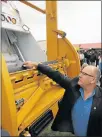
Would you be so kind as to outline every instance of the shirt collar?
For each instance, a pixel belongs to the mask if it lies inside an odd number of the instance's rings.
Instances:
[[[84,92],[83,88],[80,88],[79,90],[83,99],[84,99]],[[87,99],[88,99],[94,96],[95,94],[95,89],[94,89],[91,95],[91,96],[88,97]]]

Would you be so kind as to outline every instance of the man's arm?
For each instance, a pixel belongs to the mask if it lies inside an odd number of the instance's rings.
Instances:
[[[70,86],[71,79],[59,72],[60,71],[54,70],[50,67],[42,64],[38,64],[37,69],[42,73],[46,75],[57,83],[62,87],[66,89],[67,88]]]
[[[60,71],[54,70],[50,67],[46,65],[40,64],[35,64],[31,62],[26,62],[25,61],[24,66],[31,68],[33,67],[40,71],[42,73],[46,75],[61,86],[62,87],[66,89],[70,87],[71,83],[70,84],[71,80],[71,79],[64,75],[59,72]]]

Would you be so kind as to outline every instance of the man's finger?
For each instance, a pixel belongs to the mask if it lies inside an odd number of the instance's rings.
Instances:
[[[30,63],[27,61],[22,64],[27,65]]]

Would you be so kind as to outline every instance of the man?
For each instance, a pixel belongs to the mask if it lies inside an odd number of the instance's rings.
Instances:
[[[83,70],[83,68],[84,68],[89,65],[87,63],[83,63],[82,67],[81,65],[81,70]]]
[[[86,63],[89,64],[90,64],[90,56],[91,56],[89,52],[90,51],[85,51],[84,54],[85,60],[86,58]]]
[[[80,51],[80,55],[79,53],[80,57],[80,61],[81,67],[83,65],[84,61],[84,56],[83,51]]]
[[[90,59],[91,65],[94,65],[95,67],[96,55],[95,50],[92,50],[91,53]]]
[[[100,72],[98,68],[94,66],[87,66],[80,72],[79,77],[80,78],[77,77],[73,79],[71,79],[64,75],[59,72],[52,69],[48,66],[46,66],[42,64],[35,64],[31,62],[25,62],[24,65],[25,66],[29,68],[31,68],[33,67],[37,69],[44,74],[45,74],[50,78],[52,79],[61,86],[66,89],[66,90],[60,105],[59,108],[58,112],[54,121],[51,128],[55,131],[66,132],[71,132],[75,134],[77,136],[102,136],[102,89],[98,86],[96,85],[100,78]]]
[[[99,64],[99,59],[100,53],[97,51],[95,51],[96,59],[96,68]]]
[[[100,87],[102,87],[102,55],[100,55],[99,62],[99,67],[101,74],[100,83]]]

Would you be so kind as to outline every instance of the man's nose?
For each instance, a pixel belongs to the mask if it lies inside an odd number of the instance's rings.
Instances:
[[[79,76],[80,79],[82,77],[82,73],[80,73]]]

